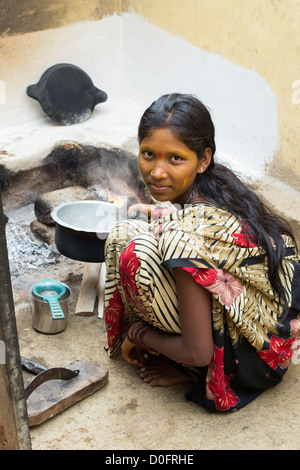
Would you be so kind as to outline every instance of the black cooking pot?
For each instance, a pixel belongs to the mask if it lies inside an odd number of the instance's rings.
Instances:
[[[37,84],[28,86],[26,91],[28,96],[38,101],[46,114],[55,121],[62,124],[67,125],[78,123],[88,119],[92,113],[96,105],[107,100],[107,94],[103,91],[95,87],[91,79],[86,72],[74,65],[70,64],[56,64],[45,71]]]
[[[110,230],[114,227],[119,220],[119,207],[107,202],[86,200],[88,201],[75,201],[62,204],[55,208],[51,215],[56,224],[55,227],[55,241],[58,251],[66,257],[79,261],[99,263],[105,261],[104,252],[105,242]]]

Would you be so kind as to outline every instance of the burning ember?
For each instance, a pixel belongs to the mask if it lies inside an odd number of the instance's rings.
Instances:
[[[123,200],[118,196],[114,195],[111,195],[108,188],[107,189],[107,195],[108,201],[120,207],[122,207],[124,204]]]

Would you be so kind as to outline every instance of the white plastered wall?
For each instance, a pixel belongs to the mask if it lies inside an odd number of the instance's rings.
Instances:
[[[5,84],[5,104],[0,104],[0,162],[14,171],[34,166],[46,156],[57,142],[64,140],[73,140],[77,142],[127,148],[136,152],[136,136],[139,119],[145,108],[163,93],[179,92],[196,94],[210,109],[216,129],[217,157],[219,161],[225,162],[241,174],[255,179],[264,177],[265,166],[272,158],[278,146],[276,99],[266,80],[255,72],[235,65],[219,56],[195,47],[182,38],[176,37],[133,14],[125,13],[120,16],[113,15],[96,22],[81,22],[57,29],[0,39],[1,79]],[[44,114],[39,103],[26,96],[26,86],[37,82],[42,74],[48,67],[61,62],[71,63],[84,69],[90,76],[96,86],[107,92],[109,101],[97,106],[90,119],[82,123],[67,127],[56,124]]]

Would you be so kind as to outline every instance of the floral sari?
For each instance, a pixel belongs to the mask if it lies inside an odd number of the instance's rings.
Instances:
[[[105,291],[105,316],[109,353],[111,357],[119,353],[123,334],[129,322],[140,318],[167,333],[180,334],[180,317],[178,312],[176,287],[172,269],[178,267],[189,272],[195,282],[203,286],[211,293],[214,354],[207,368],[195,368],[183,365],[184,369],[198,378],[186,397],[211,411],[232,411],[243,407],[264,391],[280,382],[290,363],[297,356],[300,339],[300,264],[291,241],[285,237],[285,256],[280,276],[288,298],[287,307],[283,305],[269,282],[266,256],[263,250],[246,237],[243,226],[235,216],[210,204],[200,203],[173,213],[150,224],[142,221],[128,220],[117,225],[110,234],[106,243],[106,263],[107,273]]]

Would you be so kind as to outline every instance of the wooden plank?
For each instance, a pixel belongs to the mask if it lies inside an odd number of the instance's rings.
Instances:
[[[76,377],[67,381],[65,380],[52,380],[42,384],[34,390],[27,400],[27,406],[29,425],[30,427],[38,425],[55,416],[79,401],[98,391],[106,385],[108,381],[108,370],[97,364],[86,360],[78,360],[65,367],[72,370],[80,369],[79,375]]]
[[[101,263],[85,263],[82,281],[75,310],[75,315],[93,315],[96,301],[98,293],[98,283],[100,267]]]
[[[104,311],[105,289],[106,270],[106,266],[104,262],[101,265],[99,276],[98,287],[98,317],[103,319]]]

